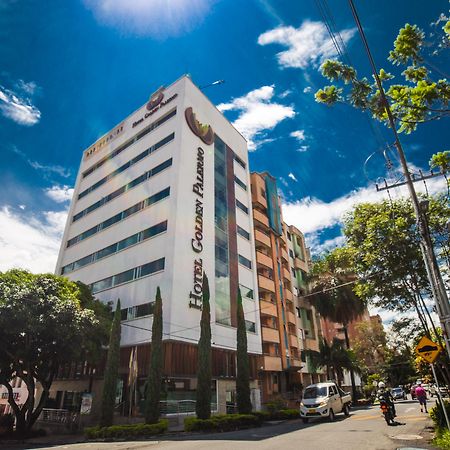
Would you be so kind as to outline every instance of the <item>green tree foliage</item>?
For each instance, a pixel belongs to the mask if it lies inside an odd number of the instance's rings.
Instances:
[[[353,352],[344,348],[344,343],[341,339],[334,338],[330,345],[325,339],[320,340],[319,345],[319,351],[311,350],[309,349],[304,351],[305,355],[310,357],[312,367],[316,370],[318,368],[325,368],[328,380],[333,378],[339,382],[343,379],[343,369],[352,370],[356,369],[355,362],[355,356]]]
[[[419,245],[420,239],[417,229],[415,216],[410,201],[401,199],[393,201],[385,201],[377,203],[366,203],[358,205],[344,218],[344,233],[347,238],[348,251],[352,253],[353,267],[359,278],[354,287],[355,292],[366,301],[371,300],[373,305],[392,311],[404,312],[420,308],[420,294],[430,288]],[[450,217],[450,210],[447,202],[439,198],[430,198],[429,203],[428,220],[432,236],[442,232],[440,246],[448,242],[448,232],[445,225]]]
[[[121,319],[120,299],[118,299],[110,332],[108,351],[104,377],[104,383],[102,395],[100,426],[104,427],[113,425],[113,419],[116,396],[117,386],[118,372],[120,360]]]
[[[449,171],[450,167],[450,151],[442,151],[444,152],[439,152],[433,155],[429,162],[430,166],[431,169],[435,168],[439,168],[439,170],[443,173],[445,173]]]
[[[239,414],[248,414],[252,412],[252,406],[250,397],[249,372],[249,360],[247,346],[247,332],[240,289],[238,289],[237,316],[237,371],[236,386],[237,406]]]
[[[151,351],[151,360],[148,378],[146,394],[145,420],[147,424],[154,424],[158,423],[160,415],[160,403],[163,363],[163,345],[162,341],[163,331],[163,320],[162,301],[160,289],[158,286],[155,300],[153,316]]]
[[[198,369],[197,380],[196,403],[196,414],[199,419],[206,419],[210,418],[211,412],[211,384],[212,380],[211,361],[211,327],[209,283],[205,272],[203,278],[202,312],[200,324],[200,336],[198,344]]]
[[[319,313],[324,317],[336,323],[342,323],[347,349],[351,348],[348,335],[348,324],[359,317],[365,310],[366,304],[354,289],[352,284],[347,284],[355,280],[356,276],[353,270],[353,256],[352,251],[347,248],[337,248],[315,263],[310,274],[310,287],[312,295],[311,300]],[[357,397],[356,385],[352,368],[350,372],[353,394],[353,399]],[[342,286],[338,289],[333,289],[337,285]]]
[[[435,77],[428,67],[434,67],[426,62],[425,53],[429,48],[424,32],[415,25],[406,24],[400,31],[394,42],[394,48],[389,54],[388,60],[395,66],[399,66],[403,68],[400,82],[394,75],[383,69],[378,73],[381,80],[393,114],[398,123],[398,131],[408,133],[415,131],[418,124],[439,118],[449,114],[448,104],[450,99],[450,85],[446,78]],[[359,77],[355,69],[337,60],[327,60],[322,64],[321,69],[322,75],[332,82],[341,83],[342,88],[335,84],[319,89],[315,95],[316,101],[330,106],[338,102],[346,102],[356,108],[370,112],[375,119],[388,124],[388,117],[376,82],[364,77]],[[448,34],[448,21],[443,30]],[[448,46],[439,46],[445,50]]]
[[[110,320],[110,310],[92,297],[88,288],[84,288],[80,283],[74,283],[63,277],[50,274],[40,274],[36,275],[24,270],[15,269],[0,274],[0,383],[7,388],[9,395],[8,400],[16,417],[16,431],[21,434],[28,433],[38,417],[48,398],[51,385],[59,367],[64,364],[82,360],[92,360],[98,352],[91,351],[99,348],[107,342]],[[21,408],[14,400],[11,382],[14,376],[19,376],[28,388],[28,398]],[[42,394],[38,401],[35,397],[36,382],[42,386]]]

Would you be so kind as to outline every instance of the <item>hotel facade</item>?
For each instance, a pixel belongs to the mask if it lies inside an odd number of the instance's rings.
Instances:
[[[190,403],[195,399],[197,350],[202,301],[202,275],[208,275],[211,298],[211,320],[213,355],[213,409],[224,413],[235,401],[237,299],[238,287],[241,291],[248,334],[248,350],[250,355],[252,398],[255,409],[261,404],[257,380],[259,358],[262,353],[260,317],[248,156],[246,141],[192,82],[189,77],[184,76],[168,87],[158,89],[145,104],[84,151],[57,263],[56,273],[88,284],[97,298],[115,308],[117,300],[121,301],[122,318],[121,359],[121,385],[118,389],[117,403],[127,402],[127,376],[131,350],[136,348],[138,372],[138,395],[142,395],[149,362],[153,304],[158,286],[163,299],[164,383],[165,401]],[[77,389],[94,391],[93,411],[101,388],[101,373],[84,368],[71,367],[60,373],[51,394],[60,408],[72,381],[78,377]]]

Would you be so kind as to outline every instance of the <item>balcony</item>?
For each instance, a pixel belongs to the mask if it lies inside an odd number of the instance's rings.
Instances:
[[[291,347],[297,348],[299,347],[298,340],[297,336],[295,335],[289,334],[289,343]]]
[[[287,313],[287,321],[295,325],[296,325],[296,318],[294,313],[288,310]]]
[[[288,268],[287,270],[287,268],[283,266],[283,276],[288,280],[292,279],[291,278],[291,274],[289,270]]]
[[[265,225],[268,229],[269,225],[268,217],[256,209],[253,209],[253,216],[254,220],[264,225]]]
[[[302,362],[300,358],[295,358],[291,357],[290,362],[292,367],[299,367],[299,368],[304,365],[306,365],[306,364]]]
[[[255,229],[255,239],[256,243],[260,242],[268,247],[271,247],[271,241],[269,236],[265,234],[261,231],[257,229]]]
[[[280,338],[278,329],[274,329],[262,326],[262,341],[265,342],[280,343]]]
[[[275,286],[274,281],[268,278],[261,275],[258,275],[258,285],[261,290],[264,290],[269,291],[273,293],[275,293]]]
[[[275,303],[260,300],[260,311],[262,315],[266,315],[277,316],[277,308]]]
[[[289,257],[287,252],[285,248],[281,247],[281,257],[287,262],[289,262]]]
[[[295,257],[294,262],[294,268],[296,269],[300,269],[306,272],[308,272],[308,266],[306,262],[297,257]]]
[[[284,297],[287,301],[291,301],[292,303],[293,299],[293,295],[291,291],[286,287],[286,289],[284,289]]]
[[[263,355],[263,362],[264,370],[269,371],[282,371],[282,368],[281,357],[277,356],[269,356],[265,355],[264,357]]]
[[[271,269],[273,269],[273,262],[272,258],[259,251],[257,251],[256,254],[257,263],[258,263],[270,268]]]

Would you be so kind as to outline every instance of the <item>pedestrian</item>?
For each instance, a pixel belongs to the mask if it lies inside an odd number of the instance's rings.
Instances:
[[[421,410],[422,413],[424,408],[425,409],[425,413],[428,413],[427,408],[427,403],[426,405],[427,399],[427,395],[425,390],[422,386],[420,382],[415,389],[415,394],[419,402]]]

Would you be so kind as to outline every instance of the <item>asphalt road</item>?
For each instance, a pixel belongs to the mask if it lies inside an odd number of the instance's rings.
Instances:
[[[352,411],[350,417],[346,418],[342,414],[336,415],[336,421],[331,423],[321,420],[314,420],[304,425],[301,420],[273,424],[256,429],[216,434],[195,434],[166,437],[160,440],[110,443],[87,443],[41,446],[21,446],[22,449],[40,448],[51,450],[108,450],[112,449],[123,450],[127,449],[182,450],[253,450],[288,450],[292,449],[319,450],[337,449],[342,450],[390,450],[410,448],[423,449],[433,449],[426,441],[432,436],[428,428],[432,423],[427,414],[421,413],[417,401],[408,401],[396,402],[397,416],[396,420],[403,424],[395,426],[387,426],[377,406]]]

